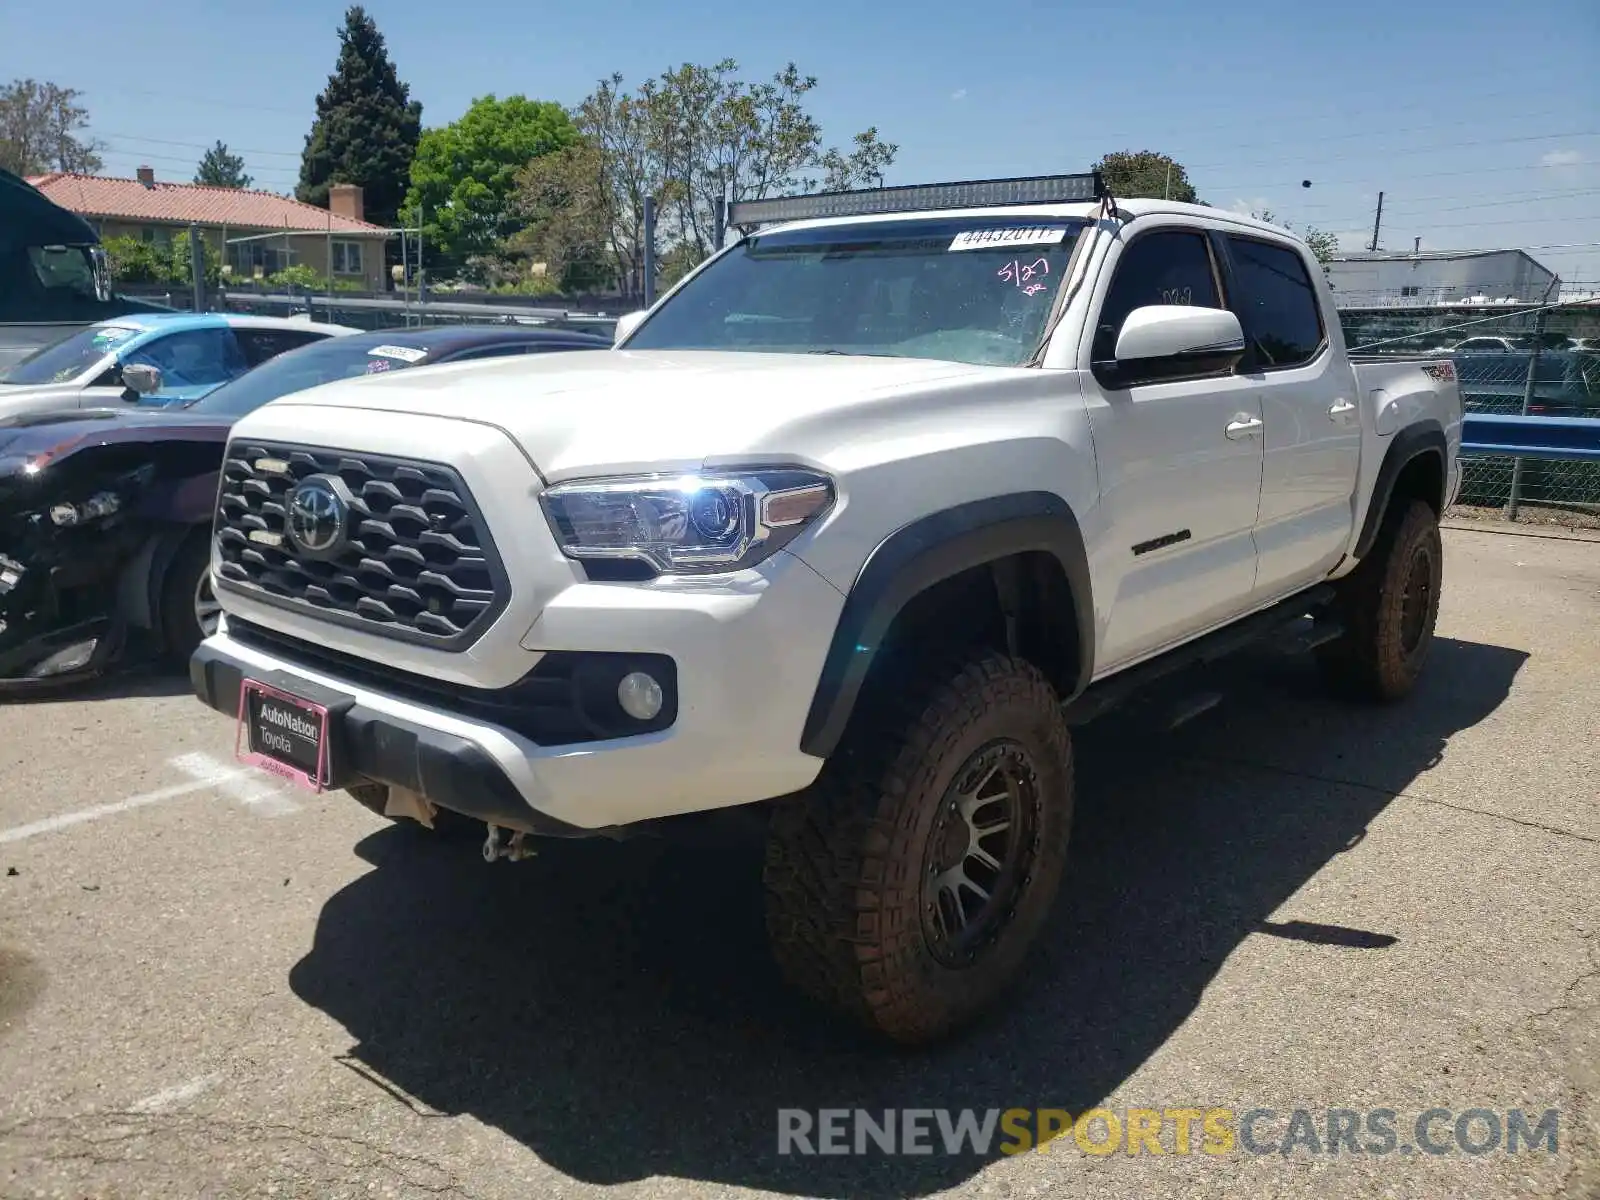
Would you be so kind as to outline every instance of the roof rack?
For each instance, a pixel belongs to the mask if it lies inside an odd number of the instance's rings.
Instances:
[[[977,180],[810,194],[735,202],[729,207],[728,224],[742,227],[807,219],[949,209],[1101,201],[1108,194],[1099,171],[1080,174]]]

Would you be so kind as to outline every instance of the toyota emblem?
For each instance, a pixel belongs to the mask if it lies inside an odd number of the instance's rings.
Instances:
[[[286,498],[286,530],[291,543],[305,555],[315,558],[331,558],[343,548],[349,534],[349,491],[340,479],[321,475],[308,477],[291,489]]]

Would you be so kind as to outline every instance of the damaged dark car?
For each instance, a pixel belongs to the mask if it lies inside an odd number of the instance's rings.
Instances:
[[[0,691],[13,693],[95,677],[118,660],[163,657],[181,666],[216,624],[218,610],[209,586],[210,536],[223,451],[235,420],[280,396],[339,379],[446,362],[528,353],[609,348],[609,339],[570,331],[461,326],[345,335],[287,352],[187,406],[151,410],[130,406],[37,413],[0,420]]]

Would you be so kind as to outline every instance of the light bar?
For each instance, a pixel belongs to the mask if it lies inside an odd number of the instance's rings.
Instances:
[[[729,209],[728,224],[742,226],[819,218],[936,210],[1095,201],[1106,195],[1099,172],[1083,174],[979,180],[824,193],[735,202]]]

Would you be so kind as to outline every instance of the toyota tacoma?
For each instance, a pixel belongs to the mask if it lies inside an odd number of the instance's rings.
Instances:
[[[1452,363],[1435,359],[1358,360],[1347,353],[1323,269],[1286,229],[1208,207],[1111,197],[1096,174],[775,198],[732,205],[730,243],[642,313],[623,319],[614,350],[335,383],[265,405],[231,430],[216,512],[213,571],[224,618],[190,663],[197,695],[240,724],[242,756],[313,789],[342,789],[394,820],[476,819],[488,859],[524,857],[539,837],[626,837],[737,809],[764,823],[767,930],[782,971],[800,988],[878,1033],[908,1044],[940,1038],[990,1008],[1019,972],[1061,884],[1073,811],[1073,726],[1154,677],[1295,621],[1330,684],[1350,697],[1392,702],[1410,693],[1429,655],[1442,578],[1439,517],[1458,484],[1461,407]]]

